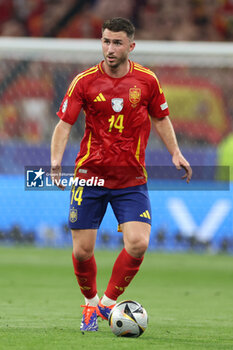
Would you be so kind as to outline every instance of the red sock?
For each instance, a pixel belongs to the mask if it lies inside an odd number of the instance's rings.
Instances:
[[[89,259],[84,261],[80,261],[75,258],[73,253],[72,252],[72,257],[74,269],[75,274],[82,293],[86,298],[90,299],[94,297],[97,293],[96,278],[97,272],[97,268],[95,259],[94,255]]]
[[[106,290],[105,295],[111,299],[116,300],[124,291],[138,271],[141,264],[144,258],[135,258],[128,254],[124,247],[119,255],[114,264],[112,274]]]

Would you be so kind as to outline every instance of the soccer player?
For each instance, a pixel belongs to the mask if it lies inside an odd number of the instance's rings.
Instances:
[[[147,178],[145,166],[145,152],[152,122],[171,155],[173,163],[178,169],[182,168],[186,171],[184,177],[188,183],[192,175],[192,170],[188,162],[183,156],[178,146],[174,130],[170,121],[168,106],[156,75],[150,70],[136,63],[129,60],[129,54],[135,48],[134,35],[135,28],[129,20],[122,18],[114,18],[104,22],[102,30],[102,47],[104,60],[95,66],[77,75],[71,83],[59,109],[58,115],[60,119],[53,133],[51,145],[51,170],[56,181],[60,179],[62,158],[72,126],[76,121],[82,107],[85,113],[86,123],[85,131],[75,163],[75,176],[86,181],[91,178],[104,180],[94,186],[73,186],[71,190],[69,224],[72,233],[73,245],[72,259],[76,277],[85,301],[80,329],[84,331],[98,331],[97,315],[107,320],[110,312],[119,297],[124,291],[138,271],[148,246],[151,227],[151,211],[146,182]],[[96,283],[97,268],[94,253],[97,231],[107,208],[109,202],[117,219],[123,234],[124,247],[115,261],[110,279],[103,297],[99,300]]]

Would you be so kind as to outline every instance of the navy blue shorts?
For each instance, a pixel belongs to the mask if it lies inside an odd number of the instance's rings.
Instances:
[[[73,186],[71,190],[69,220],[69,227],[72,229],[98,229],[101,223],[107,208],[109,202],[119,224],[131,221],[139,221],[151,224],[151,209],[147,186],[146,184],[142,185],[135,186],[122,189],[109,189],[104,187],[84,186],[85,187],[77,186]]]

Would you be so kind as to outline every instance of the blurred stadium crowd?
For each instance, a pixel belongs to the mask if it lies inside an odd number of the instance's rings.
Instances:
[[[119,1],[99,0],[10,0],[6,1],[0,0],[0,32],[2,36],[64,37],[83,38],[99,38],[101,30],[101,23],[107,18],[118,16],[130,18],[137,28],[137,39],[166,40],[199,40],[212,41],[233,40],[233,0],[188,0],[184,1],[180,0],[117,0]]]
[[[136,39],[202,41],[231,41],[233,37],[233,0],[165,0],[112,0],[57,0],[0,0],[0,35],[14,37],[45,37],[68,38],[101,38],[101,25],[105,19],[115,16],[122,16],[130,18],[136,26]],[[2,142],[9,140],[22,140],[23,142],[36,144],[49,141],[54,124],[57,120],[56,113],[68,84],[76,74],[89,67],[73,64],[18,61],[13,59],[1,60],[0,65],[0,135]],[[175,127],[181,142],[193,142],[216,145],[231,130],[233,116],[232,79],[232,68],[221,67],[221,62],[220,67],[216,68],[197,67],[199,68],[158,66],[148,67],[156,72],[165,90],[172,114],[177,122]],[[211,96],[205,100],[201,99],[194,107],[194,96],[192,92],[189,97],[182,96],[182,89],[178,104],[172,105],[172,89],[170,85],[179,83],[183,81],[183,89],[192,82],[193,90],[198,90],[200,86],[205,86]],[[199,118],[211,121],[201,129],[198,125],[190,130],[190,124],[179,123],[178,108],[180,115],[186,116],[189,112],[198,124]],[[82,134],[84,119],[80,117],[75,127],[75,142],[79,141]],[[222,106],[216,113],[212,113],[214,101],[217,98]],[[186,111],[180,112],[184,106],[182,98],[186,99]],[[219,119],[221,124],[220,129],[214,120]],[[51,122],[48,126],[48,118]]]

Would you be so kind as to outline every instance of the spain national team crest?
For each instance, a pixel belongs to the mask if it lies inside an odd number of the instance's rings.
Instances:
[[[77,221],[78,217],[77,209],[72,208],[71,210],[70,208],[70,213],[69,218],[71,223],[73,223]]]
[[[132,104],[133,107],[137,105],[140,102],[141,98],[141,89],[136,87],[132,88],[130,88],[129,91],[129,100]]]
[[[119,111],[120,113],[123,108],[124,102],[123,98],[113,98],[111,101],[112,107],[114,111],[118,113]]]

